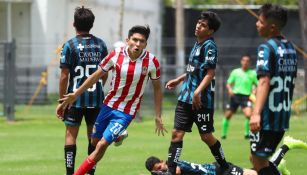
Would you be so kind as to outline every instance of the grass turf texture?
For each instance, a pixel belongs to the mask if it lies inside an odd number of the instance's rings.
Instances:
[[[16,123],[7,123],[4,117],[0,117],[0,174],[7,175],[52,175],[65,173],[64,164],[63,148],[64,140],[64,124],[55,117],[55,105],[37,106],[33,106],[26,114],[23,106],[17,106],[16,111]],[[147,112],[144,109],[141,114],[145,117],[141,123],[132,122],[129,128],[129,136],[120,147],[110,146],[105,155],[102,161],[98,163],[96,174],[107,175],[136,175],[149,174],[144,167],[144,162],[147,157],[151,155],[155,155],[164,159],[166,158],[171,135],[171,131],[173,124],[174,104],[170,103],[165,103],[167,107],[163,112],[163,119],[168,132],[164,137],[158,136],[154,133],[154,121],[151,117],[152,112]],[[251,167],[249,160],[249,142],[243,139],[243,134],[244,122],[242,114],[235,114],[230,124],[227,140],[221,140],[227,160],[243,167]],[[214,161],[213,157],[205,144],[201,142],[196,128],[193,128],[193,132],[185,136],[183,153],[181,157],[182,159],[198,163]],[[287,165],[292,174],[305,174],[307,171],[306,163],[307,155],[307,150],[292,150],[286,155]],[[306,129],[307,117],[292,117],[291,122],[291,130],[285,134],[307,141]],[[79,166],[81,162],[86,157],[87,149],[87,140],[85,136],[85,128],[82,124],[79,134],[77,151],[76,166]],[[218,110],[215,114],[215,126],[216,130],[215,135],[220,139],[220,133],[222,112]],[[301,116],[307,116],[304,112]]]

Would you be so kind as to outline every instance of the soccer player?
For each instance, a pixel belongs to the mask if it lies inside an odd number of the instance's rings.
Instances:
[[[289,122],[291,111],[291,105],[294,87],[294,79],[296,78],[297,70],[297,55],[295,50],[293,44],[281,35],[281,29],[286,25],[287,19],[287,10],[279,5],[265,4],[259,9],[259,17],[256,26],[260,36],[267,39],[267,41],[258,47],[257,69],[258,83],[256,95],[256,102],[250,121],[250,128],[252,133],[250,134],[251,158],[254,168],[260,175],[269,174],[278,174],[275,166],[269,163],[268,157],[272,155],[283,136],[285,131],[289,129]],[[287,149],[282,148],[281,152],[286,152]]]
[[[219,28],[221,21],[217,14],[213,12],[207,11],[201,13],[195,28],[195,34],[197,41],[191,51],[188,62],[186,73],[175,79],[169,81],[166,85],[166,89],[174,89],[179,83],[183,81],[180,94],[178,100],[177,106],[175,111],[174,128],[172,132],[172,140],[169,149],[168,166],[169,172],[167,173],[174,175],[176,170],[177,165],[182,149],[185,132],[191,132],[193,122],[197,125],[201,140],[207,144],[216,160],[224,171],[229,168],[228,164],[225,159],[223,151],[220,142],[214,137],[212,133],[214,130],[213,124],[214,102],[214,95],[215,81],[214,79],[217,60],[217,48],[214,40],[213,35]]]
[[[126,40],[127,46],[113,50],[110,54],[103,59],[99,66],[100,68],[94,73],[74,92],[64,96],[60,101],[63,100],[62,108],[65,108],[68,104],[72,104],[80,94],[97,82],[99,78],[105,75],[108,71],[112,71],[112,77],[111,88],[104,101],[95,123],[91,140],[92,144],[96,145],[95,151],[87,157],[76,172],[75,175],[83,175],[95,166],[95,165],[103,156],[108,147],[128,126],[134,117],[140,106],[144,90],[149,78],[152,80],[156,115],[156,133],[164,135],[165,130],[161,117],[161,105],[162,95],[160,79],[160,67],[158,59],[152,54],[145,50],[150,32],[150,28],[147,26],[134,26],[129,30],[127,39]]]
[[[222,134],[221,138],[226,140],[230,120],[232,116],[236,111],[239,105],[240,106],[241,106],[243,112],[246,118],[244,126],[245,128],[244,132],[244,136],[247,140],[249,137],[249,119],[251,115],[252,111],[252,103],[249,98],[251,94],[253,89],[253,85],[257,85],[258,81],[257,80],[256,72],[253,70],[249,68],[250,64],[250,56],[246,55],[244,55],[241,59],[240,64],[241,62],[241,67],[235,69],[231,72],[226,85],[230,98],[230,102],[231,103],[226,106],[225,117],[222,122]]]
[[[103,40],[89,33],[94,23],[95,17],[90,9],[82,7],[82,8],[79,7],[75,9],[73,25],[76,31],[76,36],[65,43],[62,49],[60,63],[61,72],[59,84],[59,94],[60,98],[63,98],[65,94],[74,92],[91,74],[97,70],[99,64],[108,53],[107,48]],[[74,172],[76,152],[77,151],[76,140],[81,122],[84,115],[87,127],[87,135],[89,140],[88,147],[88,155],[96,148],[90,142],[90,135],[92,131],[94,123],[101,107],[104,97],[102,79],[89,88],[77,98],[70,108],[65,111],[65,115],[57,116],[64,121],[66,127],[64,151],[66,170],[66,175],[72,175]],[[89,172],[90,175],[94,174],[94,169]],[[107,78],[105,75],[104,80]],[[59,109],[60,104],[58,106]]]
[[[229,163],[231,167],[229,171],[223,172],[221,171],[220,166],[216,163],[212,163],[198,164],[180,160],[177,165],[176,170],[176,175],[258,175],[256,171],[248,169],[244,169],[235,165]],[[168,168],[165,161],[161,160],[155,156],[151,156],[146,160],[145,165],[146,169],[151,172],[152,175],[162,175],[166,172]],[[280,149],[281,150],[283,147],[289,150],[296,149],[303,149],[307,150],[307,144],[300,140],[295,139],[288,136],[284,138],[284,143]],[[270,161],[271,163],[275,164],[283,175],[290,175],[290,172],[286,168],[284,163],[281,167],[281,161],[284,156],[284,153],[277,151],[274,155]]]

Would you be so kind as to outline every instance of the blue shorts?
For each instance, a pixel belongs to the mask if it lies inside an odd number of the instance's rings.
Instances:
[[[110,144],[115,140],[116,140],[119,135],[128,127],[133,118],[132,116],[120,111],[116,110],[105,105],[102,105],[98,116],[94,125],[92,134],[92,138],[97,138],[101,139],[102,137]]]

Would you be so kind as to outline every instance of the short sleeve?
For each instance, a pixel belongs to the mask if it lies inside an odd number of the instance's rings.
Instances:
[[[233,84],[235,80],[235,70],[231,71],[229,78],[227,80],[227,84]]]
[[[68,42],[66,42],[63,46],[61,51],[60,64],[60,68],[70,68],[71,66],[71,52]]]
[[[205,60],[204,62],[204,66],[201,66],[205,68],[210,68],[214,69],[216,68],[217,60],[217,50],[215,46],[211,44],[210,44],[204,48],[203,53],[204,51]]]
[[[116,55],[116,53],[114,49],[113,51],[104,58],[99,65],[99,66],[103,71],[107,72],[112,69],[115,63],[114,62],[112,58]]]
[[[102,58],[105,58],[108,54],[108,50],[106,45],[104,41],[101,40],[102,52]]]
[[[160,64],[157,58],[155,56],[152,60],[152,65],[149,71],[150,71],[149,74],[150,79],[152,80],[156,80],[160,78]]]
[[[270,59],[271,51],[269,47],[267,45],[263,44],[258,47],[257,56],[257,64],[256,69],[257,73],[257,77],[262,76],[269,75],[270,77]]]

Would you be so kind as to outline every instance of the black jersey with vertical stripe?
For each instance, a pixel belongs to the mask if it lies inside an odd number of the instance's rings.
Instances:
[[[295,50],[293,44],[286,39],[282,37],[275,37],[269,39],[266,43],[262,44],[258,47],[257,70],[257,74],[258,78],[262,76],[270,76],[270,84],[269,93],[261,115],[261,125],[263,130],[279,131],[283,131],[288,130],[289,126],[289,121],[291,113],[291,107],[293,92],[295,86],[294,82],[297,74],[297,55]]]
[[[182,161],[180,160],[177,165],[180,169],[181,173],[181,175],[218,175],[216,167],[214,164],[197,164],[185,161]]]
[[[78,35],[66,42],[63,46],[61,54],[60,64],[60,68],[68,68],[70,73],[69,82],[67,93],[71,93],[78,89],[87,78],[88,77],[97,70],[99,64],[102,60],[108,53],[107,48],[105,42],[101,39],[94,36],[90,34],[84,35]],[[79,108],[82,107],[101,107],[104,97],[102,81],[101,79],[91,87],[79,96],[72,106]]]
[[[200,84],[201,82],[207,74],[207,70],[216,68],[218,52],[217,51],[217,47],[213,38],[209,38],[201,43],[195,43],[195,44],[191,52],[189,57],[189,61],[186,70],[186,77],[181,88],[180,97],[179,95],[178,100],[187,103],[192,104],[192,101],[194,92]],[[205,89],[201,93],[201,101],[205,108],[213,109],[214,105],[214,99],[215,79],[213,79]]]

